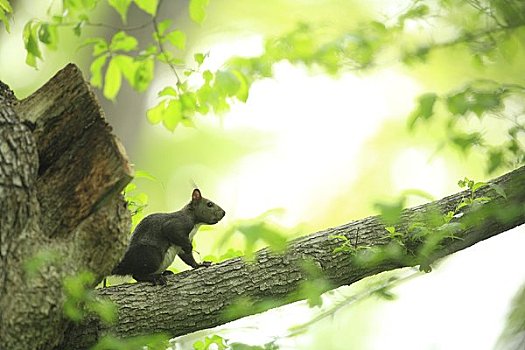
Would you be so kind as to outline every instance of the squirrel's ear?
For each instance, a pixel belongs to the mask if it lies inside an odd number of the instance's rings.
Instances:
[[[194,189],[192,195],[192,201],[194,201],[202,199],[201,193],[199,189]]]

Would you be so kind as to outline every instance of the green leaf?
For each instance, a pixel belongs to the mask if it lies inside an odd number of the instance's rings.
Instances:
[[[330,284],[324,277],[323,272],[321,268],[317,263],[312,260],[304,260],[301,264],[301,268],[306,278],[300,282],[299,291],[300,296],[307,299],[307,301],[310,307],[318,306],[322,306],[322,294],[326,291],[330,289]]]
[[[166,107],[165,105],[166,101],[162,101],[154,107],[148,110],[147,113],[147,117],[148,121],[152,124],[156,124],[161,122],[163,120],[164,116],[164,112]]]
[[[477,132],[467,133],[459,132],[455,132],[448,135],[451,142],[455,145],[459,147],[462,152],[468,152],[473,146],[482,144],[483,140],[482,135]]]
[[[235,95],[240,101],[245,102],[247,101],[249,94],[249,84],[247,79],[246,76],[239,71],[237,70],[232,70],[232,72],[236,77],[240,84],[236,94]]]
[[[94,86],[98,88],[102,88],[102,69],[105,64],[107,59],[110,56],[106,54],[98,57],[91,63],[90,68],[91,76],[90,83]]]
[[[180,100],[170,100],[165,110],[163,117],[163,124],[169,131],[174,131],[182,119],[182,104]]]
[[[10,26],[9,19],[4,10],[0,9],[0,22],[1,20],[4,24],[5,28],[8,33],[10,33]]]
[[[458,186],[461,188],[468,187],[470,189],[474,185],[474,181],[469,179],[466,176],[465,178],[458,181]]]
[[[472,186],[471,190],[473,193],[477,191],[478,189],[486,186],[488,184],[485,182],[477,182]]]
[[[172,87],[170,86],[168,86],[166,87],[158,93],[159,98],[160,97],[165,96],[174,96],[174,97],[178,96],[178,94],[176,90]]]
[[[40,41],[45,44],[51,49],[56,50],[57,48],[58,39],[58,35],[57,26],[52,24],[44,23],[40,26],[40,27],[38,31],[38,36]]]
[[[492,174],[494,172],[498,169],[503,165],[505,159],[503,151],[500,149],[495,148],[490,150],[489,151],[487,165],[487,172],[488,174]]]
[[[384,228],[386,229],[384,230],[386,230],[392,235],[396,233],[396,230],[394,226],[388,226]]]
[[[195,54],[194,55],[194,59],[195,61],[199,66],[202,65],[205,59],[205,55],[201,53],[197,53]]]
[[[115,57],[110,60],[107,68],[105,76],[105,81],[104,88],[103,92],[104,96],[110,100],[114,100],[119,91],[121,86],[122,74],[119,66],[118,59]]]
[[[108,4],[116,10],[120,15],[123,23],[126,23],[127,19],[127,12],[132,0],[108,0]]]
[[[145,12],[153,16],[156,14],[158,5],[158,0],[134,0],[136,5]]]
[[[117,309],[116,305],[112,302],[108,300],[99,300],[89,303],[89,309],[96,313],[104,323],[109,324],[114,324],[117,319]]]
[[[180,99],[182,104],[183,117],[191,117],[194,115],[197,108],[197,99],[195,95],[196,94],[191,92],[187,92],[185,93],[180,95]]]
[[[81,48],[89,45],[93,45],[93,50],[92,55],[94,56],[98,56],[105,53],[109,50],[109,46],[105,39],[103,38],[89,38],[82,43],[79,48]]]
[[[85,21],[79,21],[73,28],[73,33],[78,37],[82,36],[81,35],[82,28],[84,27],[85,23]]]
[[[460,202],[456,208],[456,211],[460,211],[459,210],[472,204],[472,200],[468,199],[465,199],[461,202]]]
[[[241,83],[238,78],[235,74],[228,70],[217,71],[215,78],[214,87],[219,91],[227,96],[235,96],[241,87]]]
[[[402,211],[405,205],[405,198],[401,198],[391,203],[387,203],[383,202],[374,204],[374,208],[379,211],[382,221],[388,226],[393,226],[398,223]]]
[[[470,104],[469,103],[466,91],[465,91],[449,96],[446,101],[447,103],[447,107],[450,112],[455,115],[464,115],[469,109]]]
[[[214,336],[209,336],[204,339],[204,341],[200,340],[196,341],[193,345],[193,349],[196,350],[207,350],[212,349],[223,350],[227,349],[226,342],[225,344],[225,339],[217,335],[212,335]],[[214,345],[213,347],[211,346]]]
[[[208,4],[209,0],[190,0],[189,7],[189,14],[191,19],[196,23],[201,24],[204,20],[206,16],[206,8]]]
[[[410,8],[407,12],[400,16],[400,21],[403,21],[407,19],[411,19],[420,18],[428,14],[429,13],[429,9],[427,5],[421,4],[417,6],[415,6]]]
[[[175,47],[181,50],[184,50],[186,41],[186,36],[182,31],[176,30],[165,35],[165,38]]]
[[[99,0],[64,0],[63,5],[64,11],[79,12],[84,12],[92,10],[97,4]]]
[[[9,18],[11,14],[12,16],[13,11],[11,6],[7,0],[0,0],[0,19],[4,24],[5,28],[8,33],[10,32],[10,27]]]
[[[155,63],[153,58],[152,58],[134,63],[136,67],[133,81],[131,83],[132,86],[136,91],[141,92],[145,91],[149,86],[154,77],[154,69]]]
[[[165,33],[168,28],[172,25],[173,21],[171,19],[167,19],[158,23],[157,28],[158,31],[161,36]]]
[[[13,11],[11,6],[7,0],[0,0],[0,9],[1,9],[8,13],[12,13]]]
[[[138,44],[138,42],[136,38],[132,36],[127,35],[124,31],[120,31],[114,35],[109,46],[109,48],[113,51],[121,50],[127,52],[128,52],[137,48]]]
[[[26,60],[26,64],[27,64],[37,69],[36,62],[36,58],[42,59],[42,57],[37,38],[37,31],[39,24],[34,21],[28,21],[24,27],[23,32],[23,39],[25,48],[27,52]]]
[[[473,101],[471,106],[471,110],[480,118],[484,112],[488,111],[493,111],[498,109],[502,107],[501,94],[494,92],[475,92],[473,95]]]
[[[497,194],[501,196],[505,199],[507,199],[507,196],[503,187],[497,184],[491,183],[489,183],[489,187],[493,189]]]
[[[418,103],[417,107],[411,115],[409,119],[409,129],[411,130],[414,128],[415,124],[419,119],[428,120],[433,115],[434,111],[433,111],[435,103],[437,99],[437,95],[434,93],[427,93],[418,97],[417,103]]]
[[[204,80],[205,80],[205,83],[210,83],[213,79],[214,75],[213,74],[210,70],[205,70],[202,75]]]
[[[125,55],[115,55],[114,59],[118,65],[120,71],[124,77],[128,82],[131,86],[133,84],[136,68],[137,67],[133,58],[133,57]]]
[[[136,170],[134,174],[134,177],[137,178],[144,178],[153,181],[158,182],[159,180],[154,176],[150,173],[146,171],[142,170]]]
[[[77,275],[65,277],[63,284],[64,290],[68,297],[73,299],[80,300],[84,300],[89,292],[88,286],[93,283],[95,278],[93,274],[89,272],[82,272]]]

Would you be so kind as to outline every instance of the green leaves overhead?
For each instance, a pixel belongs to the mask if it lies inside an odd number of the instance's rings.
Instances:
[[[155,124],[162,123],[169,131],[174,131],[181,122],[185,125],[189,126],[193,125],[192,120],[196,113],[205,114],[211,110],[219,114],[228,111],[234,98],[245,102],[248,97],[248,83],[246,77],[239,71],[234,68],[227,68],[214,73],[206,69],[202,74],[203,84],[196,88],[191,86],[187,83],[177,84],[176,87],[167,87],[158,93],[161,100],[156,106],[148,110],[147,117],[150,123]],[[205,55],[199,54],[199,59],[204,59]]]
[[[525,87],[514,84],[500,84],[493,81],[483,80],[475,80],[458,90],[439,96],[434,93],[426,93],[418,97],[417,104],[408,121],[409,130],[414,130],[417,124],[441,124],[445,126],[444,135],[447,144],[455,147],[463,153],[468,153],[475,147],[483,149],[487,159],[486,170],[489,175],[503,167],[512,167],[525,162],[525,149],[520,139],[525,132],[525,126],[521,121],[502,117],[507,103],[514,104],[517,98],[522,98],[525,93]],[[485,138],[484,132],[470,130],[466,122],[473,117],[481,122],[489,116],[507,121],[507,129],[508,141],[501,145],[490,144]]]
[[[93,38],[85,42],[82,46],[92,45],[93,56],[95,57],[90,67],[91,77],[90,83],[94,86],[103,89],[104,96],[111,100],[115,99],[121,87],[122,77],[137,91],[143,91],[148,87],[154,76],[154,54],[148,54],[133,56],[128,55],[129,52],[137,50],[138,46],[138,42],[136,38],[121,31],[115,34],[109,43],[102,38]],[[109,60],[103,80],[103,68]]]

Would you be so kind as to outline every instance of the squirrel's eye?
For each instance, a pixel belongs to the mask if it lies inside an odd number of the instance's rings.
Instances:
[[[212,202],[208,202],[207,205],[207,207],[212,207],[213,205],[213,203]]]

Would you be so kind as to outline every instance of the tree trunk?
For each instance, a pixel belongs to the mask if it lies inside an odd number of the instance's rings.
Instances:
[[[63,315],[64,292],[62,286],[64,278],[86,270],[94,273],[98,282],[109,272],[124,251],[130,227],[130,216],[120,192],[131,179],[131,171],[124,152],[106,124],[92,92],[76,66],[68,65],[37,92],[23,101],[18,101],[6,85],[0,82],[0,329],[1,349],[48,349],[56,347],[62,340],[68,322]]]
[[[315,283],[319,277],[306,272],[303,266],[305,260],[311,260],[320,268],[323,278],[329,282],[322,288],[326,290],[349,284],[371,275],[405,266],[426,265],[439,258],[463,249],[483,240],[508,230],[525,222],[525,166],[494,180],[491,184],[499,186],[506,193],[507,199],[496,193],[490,185],[475,192],[477,197],[491,196],[492,200],[476,210],[471,207],[452,223],[459,229],[454,234],[458,237],[446,239],[438,249],[433,250],[431,256],[415,257],[425,242],[415,240],[411,246],[407,245],[409,252],[414,258],[406,260],[393,259],[366,266],[358,264],[348,252],[334,253],[334,249],[341,245],[340,239],[334,239],[333,235],[343,235],[359,246],[385,246],[391,241],[379,216],[370,217],[302,237],[291,241],[287,250],[280,254],[264,249],[258,253],[254,262],[246,262],[239,258],[228,260],[208,268],[182,272],[168,278],[168,286],[151,286],[144,283],[128,284],[97,290],[99,295],[108,298],[118,306],[119,320],[114,326],[107,326],[92,318],[68,330],[68,335],[62,346],[67,349],[85,348],[91,345],[103,334],[113,334],[123,337],[163,332],[175,336],[220,325],[232,320],[305,298],[298,290],[304,281],[311,280]],[[407,225],[428,217],[424,213],[447,213],[471,193],[464,191],[431,203],[403,211],[397,231],[406,231]],[[243,306],[232,311],[231,307],[240,301]]]

